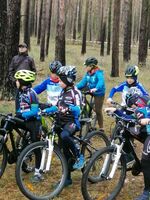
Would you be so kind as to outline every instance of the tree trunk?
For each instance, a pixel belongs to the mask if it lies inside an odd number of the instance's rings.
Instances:
[[[111,34],[111,22],[112,8],[112,0],[110,0],[109,5],[109,10],[108,23],[108,29],[107,42],[107,55],[110,55],[110,48]]]
[[[73,39],[76,40],[76,34],[77,30],[76,32],[77,25],[76,23],[77,21],[77,14],[78,2],[76,2],[74,11],[74,15],[73,26]]]
[[[80,37],[81,35],[81,24],[82,16],[81,18],[82,14],[82,0],[78,0],[78,10],[77,14],[78,18],[78,33]]]
[[[40,60],[42,63],[45,59],[45,37],[46,29],[45,31],[46,27],[46,11],[47,1],[45,0],[43,0],[42,14],[41,29],[41,37],[40,52]]]
[[[90,0],[89,5],[89,40],[92,41],[92,0]]]
[[[50,0],[49,5],[48,13],[47,22],[47,32],[46,45],[46,56],[48,56],[49,46],[50,33],[51,27],[51,22],[52,8],[52,4],[53,0]]]
[[[30,35],[31,37],[34,33],[35,21],[35,0],[32,0],[30,4],[31,4],[30,8],[31,6],[30,13]]]
[[[35,23],[34,30],[34,36],[37,37],[37,30],[38,24],[37,26],[38,20],[37,21],[38,17],[38,1],[35,1],[35,9],[34,13],[35,11],[35,16],[34,21],[35,19],[34,25]]]
[[[5,45],[6,35],[7,19],[7,0],[0,0],[0,22],[1,26],[0,31],[0,91],[3,87],[2,86],[5,79],[4,73],[5,67],[4,69],[5,65]]]
[[[65,54],[65,11],[64,13],[65,9],[65,0],[58,0],[58,10],[57,14],[58,12],[57,21],[56,31],[55,46],[55,60],[59,60],[62,64],[63,65],[67,64],[66,63]]]
[[[7,78],[9,65],[12,58],[14,56],[18,53],[19,36],[20,30],[20,13],[21,1],[19,0],[7,0],[7,24],[6,22],[7,27],[5,51],[5,60],[4,73],[4,77],[6,77],[3,83],[2,97],[0,98],[4,99],[8,99],[13,92],[12,88],[13,88],[8,81],[8,79]]]
[[[131,56],[131,40],[132,24],[132,0],[126,0],[125,3],[126,12],[125,13],[126,17],[125,15],[126,21],[125,19],[124,34],[124,40],[123,53],[123,57],[124,61],[128,62],[130,60]]]
[[[28,45],[28,49],[30,49],[30,14],[29,16],[30,10],[30,0],[26,0],[25,8],[25,12],[24,27],[24,42]]]
[[[114,11],[113,16],[114,14],[113,19],[113,29],[112,46],[112,63],[111,76],[114,77],[118,77],[119,75],[119,32],[120,16],[120,0],[114,0]]]
[[[89,0],[86,0],[85,16],[84,20],[83,29],[82,44],[81,54],[85,54],[86,52],[86,44],[87,30],[88,16],[89,2]]]
[[[41,34],[41,29],[42,15],[42,10],[43,4],[43,0],[40,0],[40,10],[38,18],[38,31],[37,42],[38,46],[40,44]]]
[[[147,51],[148,43],[148,18],[149,4],[149,0],[142,0],[142,10],[141,14],[140,31],[139,41],[138,58],[138,62],[140,66],[145,66],[146,64]]]
[[[104,56],[104,47],[106,36],[106,22],[103,22],[103,25],[101,31],[101,44],[100,55],[103,56]]]

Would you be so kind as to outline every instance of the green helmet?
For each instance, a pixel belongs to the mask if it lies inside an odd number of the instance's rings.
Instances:
[[[24,80],[22,81],[29,82],[34,82],[36,78],[36,73],[32,71],[28,70],[20,70],[16,72],[14,76],[15,79]]]

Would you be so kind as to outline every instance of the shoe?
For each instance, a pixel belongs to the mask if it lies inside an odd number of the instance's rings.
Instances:
[[[43,176],[40,174],[36,174],[32,177],[31,178],[31,182],[34,183],[38,183],[44,180]]]
[[[66,187],[70,185],[72,185],[72,179],[66,179],[65,184],[64,182],[64,187]]]
[[[125,157],[127,169],[132,168],[132,167],[135,162],[134,155],[133,157],[132,153],[127,153],[129,154],[125,154]]]
[[[81,154],[79,158],[77,160],[73,166],[73,169],[78,169],[78,170],[83,168],[85,163],[85,159],[83,155]]]
[[[150,192],[149,191],[145,191],[145,189],[142,194],[137,198],[134,200],[150,200]]]
[[[132,171],[131,171],[133,176],[135,176],[139,175],[142,170],[141,165],[140,163],[135,162],[132,167]]]

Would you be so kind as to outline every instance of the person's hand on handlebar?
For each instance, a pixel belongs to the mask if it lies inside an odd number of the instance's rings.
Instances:
[[[141,125],[146,125],[150,124],[150,118],[142,118],[144,119],[140,119],[139,122]]]
[[[107,107],[109,108],[105,108],[104,110],[107,114],[108,112],[111,113],[109,112],[114,113],[116,110],[116,108],[112,107]]]
[[[106,101],[106,102],[108,106],[112,106],[112,102],[113,102],[112,98],[108,98]]]

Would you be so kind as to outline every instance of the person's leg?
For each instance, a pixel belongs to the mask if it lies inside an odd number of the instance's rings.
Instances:
[[[95,107],[95,111],[97,116],[99,128],[103,130],[104,126],[103,128],[103,111],[102,111],[104,100],[104,96],[95,96],[94,99]]]
[[[76,125],[73,123],[69,123],[65,125],[62,132],[61,133],[61,137],[63,145],[63,148],[66,159],[70,159],[68,158],[68,154],[70,149],[73,154],[76,160],[75,164],[73,166],[74,169],[81,169],[84,165],[85,160],[84,159],[83,155],[80,154],[80,150],[77,146],[75,142],[73,137],[71,136],[75,133],[76,129]]]
[[[135,200],[149,200],[150,198],[150,136],[148,136],[144,143],[143,151],[142,156],[141,162],[142,170],[144,178],[144,189],[143,193]]]

